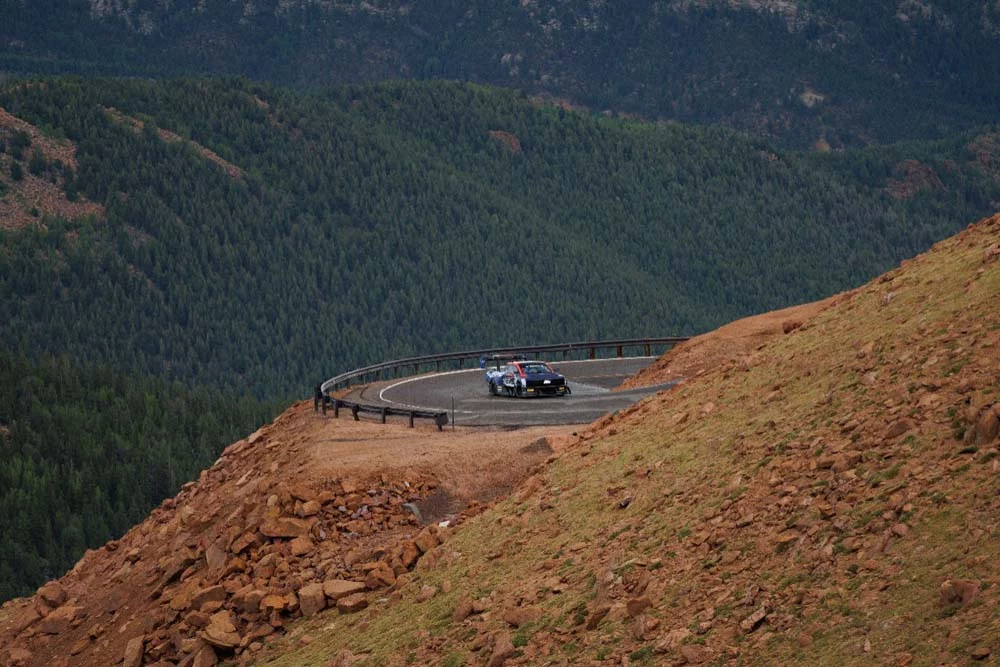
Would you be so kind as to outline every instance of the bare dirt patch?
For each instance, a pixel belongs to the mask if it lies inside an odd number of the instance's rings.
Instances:
[[[905,160],[896,165],[893,177],[888,178],[886,182],[885,191],[892,197],[898,200],[909,199],[922,191],[929,190],[939,190],[944,187],[940,178],[933,168],[916,160]]]
[[[63,190],[64,178],[53,174],[36,176],[28,170],[28,156],[37,148],[48,163],[55,164],[60,163],[70,170],[76,170],[76,148],[73,142],[46,137],[38,128],[0,108],[0,135],[9,138],[16,132],[24,132],[30,137],[31,143],[20,164],[24,177],[16,182],[10,174],[14,158],[7,154],[0,154],[0,183],[7,191],[0,199],[0,228],[8,230],[19,230],[34,225],[40,225],[44,216],[73,219],[89,216],[104,217],[103,206],[87,201],[82,195],[75,201],[68,200]]]
[[[226,160],[210,149],[196,142],[184,138],[168,130],[158,127],[158,135],[164,142],[173,143],[183,143],[191,147],[205,158],[221,167],[232,179],[241,178],[244,173],[241,168]],[[141,131],[145,125],[143,121],[126,115],[113,108],[105,108],[105,112],[116,122],[132,127],[137,133]]]
[[[68,140],[57,140],[46,136],[34,125],[11,114],[4,109],[0,107],[0,128],[7,130],[18,130],[26,133],[31,137],[32,147],[39,147],[48,160],[59,160],[74,169],[77,167],[76,160],[76,146]]]

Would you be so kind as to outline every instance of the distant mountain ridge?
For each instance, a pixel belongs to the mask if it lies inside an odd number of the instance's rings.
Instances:
[[[902,2],[755,0],[683,0],[618,3],[542,0],[510,4],[490,2],[320,2],[316,0],[177,0],[173,2],[105,0],[0,0],[0,71],[47,73],[69,72],[135,75],[225,74],[306,86],[403,78],[445,78],[512,86],[530,94],[561,98],[596,111],[610,110],[649,118],[723,124],[799,147],[833,147],[939,137],[995,120],[1000,93],[1000,10],[994,2]]]

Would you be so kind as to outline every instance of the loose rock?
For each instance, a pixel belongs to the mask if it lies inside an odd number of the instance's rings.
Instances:
[[[337,609],[342,613],[354,613],[362,610],[368,606],[368,601],[363,593],[356,593],[340,598],[337,602]]]

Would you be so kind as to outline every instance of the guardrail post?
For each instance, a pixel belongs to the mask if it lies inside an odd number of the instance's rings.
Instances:
[[[334,416],[335,418],[339,418],[339,410],[341,406],[341,402],[340,399],[334,399],[333,403],[334,409]]]
[[[359,406],[354,404],[351,408],[352,415],[355,421],[359,421]]]
[[[414,420],[415,416],[413,411],[409,411],[409,428],[414,428]]]
[[[622,358],[623,354],[623,346],[619,345],[616,347],[617,358]]]
[[[387,419],[388,408],[383,407],[381,410],[381,423],[384,424],[386,423]]]
[[[592,360],[596,359],[596,348],[592,347],[589,350],[589,359]]]
[[[645,356],[651,356],[651,347],[648,343],[644,345],[644,350]]]

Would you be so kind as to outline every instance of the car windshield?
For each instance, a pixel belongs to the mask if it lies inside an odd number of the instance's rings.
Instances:
[[[547,364],[538,362],[523,365],[523,371],[527,374],[552,373],[552,370]]]

